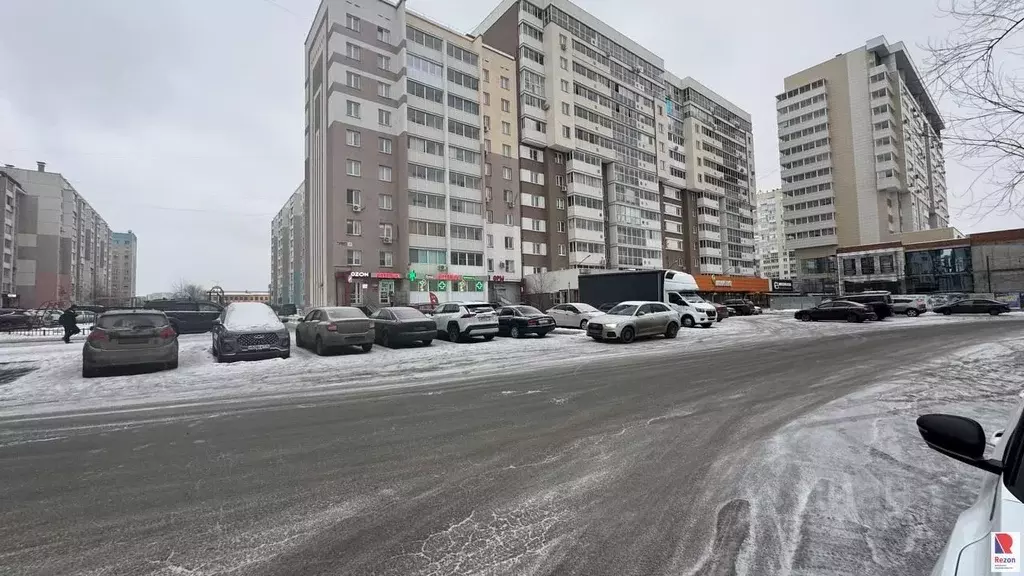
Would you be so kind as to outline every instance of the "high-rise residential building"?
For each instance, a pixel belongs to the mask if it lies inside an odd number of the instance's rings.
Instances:
[[[129,229],[127,232],[114,232],[112,235],[110,261],[110,300],[109,305],[130,305],[136,296],[137,256],[137,236]]]
[[[522,185],[535,205],[523,205],[524,273],[566,268],[678,268],[696,273],[755,275],[752,193],[754,174],[750,115],[690,77],[681,79],[665,71],[664,60],[567,0],[503,0],[476,30],[488,43],[518,56]]]
[[[515,58],[485,45],[482,38],[460,34],[408,10],[404,2],[322,0],[306,41],[306,114],[305,291],[307,305],[442,301],[455,299],[518,298],[521,265],[514,253],[521,247],[517,150]],[[505,248],[509,236],[512,248]]]
[[[755,177],[751,115],[690,77],[680,79],[665,72],[665,102],[658,102],[658,168],[665,210],[666,266],[672,267],[673,262],[684,263],[683,268],[703,274],[751,276],[756,275],[755,254],[755,225],[753,217],[753,195]]]
[[[16,257],[18,244],[18,221],[23,207],[25,193],[19,182],[5,172],[0,171],[0,191],[3,198],[2,235],[3,242],[2,257],[0,264],[0,307],[16,307],[20,305],[15,286],[15,280],[18,270]]]
[[[790,279],[793,275],[791,253],[786,247],[785,237],[780,219],[782,213],[783,197],[781,188],[757,192],[757,211],[756,253],[760,275],[765,278],[782,279]]]
[[[941,132],[945,126],[922,78],[903,43],[890,44],[880,36],[851,51],[785,78],[785,91],[777,96],[784,225],[787,247],[794,252],[798,288],[810,292],[834,292],[837,286],[836,249],[891,241],[901,233],[948,227],[949,221]]]
[[[305,209],[304,205],[305,187],[303,182],[292,194],[274,218],[271,225],[271,267],[270,300],[271,304],[293,304],[300,308],[305,307],[304,272],[304,225]]]
[[[71,303],[86,304],[105,304],[110,294],[109,252],[111,241],[111,230],[104,220],[61,174],[46,171],[45,162],[39,162],[36,170],[19,169],[9,165],[0,170],[19,183],[24,191],[24,201],[19,207],[17,226],[18,240],[14,289],[21,307],[39,307],[47,304],[62,305]]]

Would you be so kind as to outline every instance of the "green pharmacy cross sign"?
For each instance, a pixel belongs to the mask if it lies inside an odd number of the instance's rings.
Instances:
[[[417,274],[415,270],[410,269],[408,272],[407,276],[409,280],[414,282],[417,278]]]
[[[477,281],[475,285],[477,291],[479,292],[484,290],[484,283],[481,281]]]
[[[442,280],[443,281],[439,281],[437,285],[437,289],[440,291],[446,291],[447,289],[447,284],[446,282]]]

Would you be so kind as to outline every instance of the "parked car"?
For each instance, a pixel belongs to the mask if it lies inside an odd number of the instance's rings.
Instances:
[[[915,317],[927,311],[927,303],[924,298],[920,298],[901,296],[894,296],[892,303],[892,310],[894,314],[902,314],[911,317]]]
[[[1024,533],[1024,476],[1020,473],[1024,457],[1024,423],[1022,419],[1024,401],[1014,410],[1005,428],[992,434],[990,442],[994,445],[989,456],[985,457],[988,440],[985,431],[979,423],[969,418],[945,414],[925,414],[916,419],[918,430],[927,445],[935,450],[960,462],[987,472],[982,480],[978,496],[969,507],[960,514],[931,572],[932,576],[978,576],[991,574],[999,560],[1006,559],[1012,549],[1017,562],[1003,565],[1018,570],[1021,541],[1007,541],[1010,533]]]
[[[220,316],[212,322],[212,345],[213,353],[218,362],[223,362],[236,360],[263,359],[275,357],[290,358],[290,333],[269,305],[258,302],[233,302],[223,309]]]
[[[18,330],[30,330],[41,325],[41,319],[22,310],[14,309],[5,309],[0,311],[0,332],[10,332]]]
[[[483,302],[450,302],[438,306],[432,314],[438,336],[444,335],[452,342],[461,342],[470,337],[481,336],[486,340],[492,340],[499,331],[499,325],[496,312],[490,304]]]
[[[203,333],[213,330],[214,320],[220,318],[224,308],[215,302],[183,299],[163,299],[149,301],[145,304],[146,308],[163,311],[168,318],[173,328],[180,334]]]
[[[846,295],[841,298],[844,301],[854,302],[870,306],[880,321],[888,317],[893,315],[893,308],[892,310],[893,299],[890,292],[886,291],[877,291],[873,292],[864,292],[857,294]]]
[[[98,315],[83,347],[82,366],[82,377],[89,378],[98,375],[102,369],[129,366],[157,366],[163,369],[175,369],[178,365],[178,336],[171,326],[168,317],[161,311],[145,309],[111,310]]]
[[[722,320],[727,318],[731,315],[730,308],[723,304],[715,302],[710,302],[716,309],[717,322],[721,322]]]
[[[543,338],[556,327],[555,318],[531,306],[520,305],[518,306],[508,306],[498,309],[499,335],[520,338],[529,334],[535,334]]]
[[[728,299],[723,302],[727,307],[734,311],[741,316],[753,315],[754,313],[755,306],[752,301],[743,299]]]
[[[862,322],[866,320],[876,320],[877,316],[871,307],[855,302],[843,300],[835,300],[822,303],[814,307],[800,310],[795,313],[795,318],[802,321],[837,320],[845,320],[851,322]]]
[[[762,307],[755,305],[753,307],[753,314],[755,315],[759,315],[763,313]]]
[[[613,308],[619,304],[618,302],[611,302],[607,303],[600,304],[597,308],[600,312],[606,313]]]
[[[361,310],[355,307],[323,307],[312,309],[296,326],[296,346],[310,348],[318,355],[325,355],[340,348],[348,346],[358,346],[365,352],[371,351],[376,338],[375,328],[371,319]]]
[[[667,338],[676,338],[680,325],[680,314],[664,303],[647,301],[628,301],[621,303],[613,308],[606,314],[595,318],[588,323],[587,335],[596,340],[617,339],[625,343],[632,343],[637,337],[663,335]]]
[[[602,314],[602,312],[596,308],[585,303],[574,303],[576,302],[557,305],[547,310],[546,314],[553,318],[557,326],[561,327],[585,329],[589,320],[595,316]]]
[[[411,307],[386,307],[380,309],[370,316],[374,328],[375,342],[388,347],[398,344],[409,344],[413,342],[419,342],[429,346],[436,335],[436,326],[434,320],[428,317],[418,310]]]
[[[991,315],[998,315],[1004,313],[1009,313],[1011,310],[1008,304],[988,299],[965,299],[933,308],[934,312],[946,315],[957,314],[982,314],[987,313]]]

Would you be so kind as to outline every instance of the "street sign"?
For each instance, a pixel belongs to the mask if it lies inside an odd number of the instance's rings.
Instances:
[[[484,290],[484,283],[480,281],[477,281],[475,287],[476,287],[476,291],[480,292]]]
[[[437,283],[437,287],[439,291],[446,291],[447,289],[447,282],[442,280]]]
[[[411,269],[408,272],[407,276],[410,281],[416,281],[417,275],[416,271]]]

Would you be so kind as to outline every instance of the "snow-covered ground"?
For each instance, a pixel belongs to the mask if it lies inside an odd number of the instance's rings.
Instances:
[[[295,348],[291,358],[217,365],[210,353],[210,334],[185,335],[180,338],[179,368],[172,371],[112,376],[90,379],[81,378],[81,334],[68,346],[55,337],[48,341],[0,342],[0,365],[38,367],[34,371],[0,387],[0,415],[8,415],[105,408],[152,403],[185,403],[240,397],[310,394],[334,388],[427,386],[433,383],[509,372],[527,364],[534,368],[558,364],[583,365],[588,361],[625,355],[662,354],[674,349],[688,354],[746,343],[820,337],[826,335],[898,330],[913,326],[977,322],[1024,322],[1024,314],[993,317],[927,315],[913,319],[898,317],[878,323],[803,323],[783,314],[729,318],[709,329],[683,329],[676,340],[653,339],[625,345],[592,341],[580,330],[558,329],[546,338],[504,339],[457,344],[435,339],[433,346],[390,349],[377,346],[369,353],[352,352],[321,358]]]

